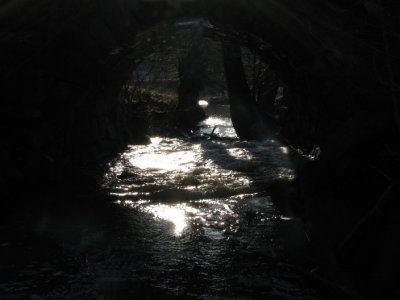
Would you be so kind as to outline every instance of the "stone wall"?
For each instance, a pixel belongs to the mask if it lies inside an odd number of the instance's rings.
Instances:
[[[7,204],[14,198],[21,198],[19,186],[24,186],[27,192],[31,190],[47,191],[56,184],[72,188],[77,184],[82,188],[93,187],[90,173],[109,155],[121,149],[128,143],[143,141],[146,124],[146,118],[135,113],[134,108],[125,106],[119,102],[119,94],[122,86],[129,78],[141,55],[148,50],[136,38],[137,34],[161,20],[173,10],[164,3],[160,5],[154,2],[140,1],[26,1],[1,3],[0,57],[3,106],[1,120],[2,135],[1,158],[2,172],[1,185],[2,201]]]
[[[378,111],[391,110],[395,112],[390,118],[394,119],[399,94],[392,90],[399,78],[399,62],[395,55],[399,48],[399,41],[397,37],[399,30],[399,5],[394,1],[294,1],[255,1],[208,1],[209,17],[218,36],[231,40],[251,48],[264,58],[288,87],[290,91],[285,103],[288,107],[283,124],[285,133],[291,141],[301,146],[301,140],[310,139],[309,144],[323,144],[328,136],[359,111]],[[223,2],[229,9],[229,13],[224,13]]]
[[[167,1],[112,0],[92,1],[37,1],[22,0],[3,3],[0,10],[0,57],[3,106],[1,122],[3,144],[1,148],[1,163],[8,172],[3,172],[1,181],[6,198],[13,194],[12,189],[22,180],[38,185],[38,178],[64,180],[64,166],[77,165],[77,170],[91,164],[97,164],[98,158],[123,147],[126,143],[139,139],[145,125],[143,118],[134,119],[133,108],[128,109],[118,102],[119,92],[142,55],[151,50],[151,36],[143,38],[143,32],[152,25],[178,17],[199,15],[208,17],[220,37],[253,49],[270,64],[278,75],[290,88],[290,96],[285,100],[288,107],[282,123],[284,131],[289,140],[297,144],[323,145],[327,138],[359,111],[386,111],[390,121],[397,112],[398,59],[394,54],[398,52],[399,6],[396,1],[382,1],[382,6],[373,0],[355,1],[258,0],[246,1],[237,0]]]

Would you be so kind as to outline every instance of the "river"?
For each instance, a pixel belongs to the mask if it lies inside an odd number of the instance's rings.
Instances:
[[[294,271],[290,249],[298,250],[289,244],[304,235],[296,225],[296,221],[281,215],[272,203],[267,187],[275,179],[293,179],[294,173],[287,147],[273,139],[258,142],[240,140],[236,137],[229,115],[229,106],[206,107],[209,118],[202,123],[199,130],[192,135],[176,138],[153,136],[149,145],[132,145],[110,162],[98,196],[75,193],[49,195],[48,204],[36,212],[21,211],[11,224],[1,228],[2,240],[0,244],[2,272],[0,287],[0,299],[70,299],[79,300],[184,299],[219,299],[223,300],[244,299],[321,299],[309,283]]]
[[[253,299],[269,297],[273,299],[316,299],[315,292],[305,286],[304,280],[292,272],[283,250],[285,245],[283,237],[291,221],[276,210],[266,190],[268,183],[276,179],[293,179],[294,173],[288,154],[288,148],[272,139],[259,142],[239,140],[236,136],[229,115],[229,106],[207,106],[206,111],[209,116],[201,125],[200,130],[193,135],[181,138],[152,137],[150,145],[132,145],[109,164],[109,170],[104,179],[104,186],[117,199],[114,204],[120,208],[121,227],[115,233],[118,237],[110,244],[107,256],[96,268],[97,278],[105,283],[119,282],[113,293],[122,294],[120,283],[128,281],[128,287],[123,287],[124,292],[133,287],[150,297],[153,293],[170,297],[192,297],[196,299]]]

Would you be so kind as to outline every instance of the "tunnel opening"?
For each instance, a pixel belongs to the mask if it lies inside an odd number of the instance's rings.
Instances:
[[[190,131],[195,128],[197,123],[206,117],[198,104],[201,94],[214,92],[215,86],[222,84],[220,80],[211,79],[212,76],[220,76],[217,71],[210,70],[212,63],[219,60],[213,57],[212,53],[216,48],[215,43],[205,39],[202,32],[206,21],[202,19],[185,19],[178,21],[151,29],[149,35],[157,36],[157,40],[138,66],[133,72],[132,77],[124,87],[121,96],[125,102],[134,102],[145,107],[143,112],[152,120],[149,130],[150,134],[157,134],[156,131],[164,130],[164,134],[172,134],[175,130],[175,135],[180,130]],[[150,41],[152,37],[144,36]]]
[[[206,117],[200,108],[199,101],[212,104],[217,103],[225,103],[230,105],[236,132],[240,138],[249,139],[265,139],[272,130],[277,131],[276,121],[284,118],[285,103],[288,88],[278,77],[272,68],[259,54],[243,45],[241,41],[245,36],[233,37],[229,33],[224,36],[214,28],[207,19],[202,18],[192,19],[184,18],[173,23],[156,26],[141,35],[139,44],[143,44],[143,56],[140,63],[136,66],[131,77],[122,88],[119,100],[126,105],[131,105],[138,115],[147,115],[147,119],[152,120],[149,124],[149,134],[157,134],[157,130],[164,129],[164,134],[171,134],[175,129],[194,132],[198,123]],[[230,67],[236,64],[236,71]],[[245,118],[240,117],[247,114]]]
[[[305,277],[324,290],[344,298],[361,297],[375,299],[381,296],[396,298],[399,294],[394,281],[399,264],[396,243],[398,239],[398,180],[399,160],[398,57],[399,7],[395,1],[296,1],[296,5],[289,1],[131,1],[76,2],[68,4],[24,1],[0,3],[2,91],[8,100],[3,103],[1,161],[4,171],[1,175],[2,216],[7,239],[2,245],[5,261],[18,249],[14,230],[28,235],[27,249],[38,242],[37,252],[47,253],[44,249],[49,241],[41,233],[50,226],[48,212],[49,208],[74,206],[69,217],[84,206],[76,224],[86,224],[83,220],[91,215],[92,203],[110,203],[114,198],[99,190],[100,177],[109,169],[108,162],[126,150],[127,145],[149,144],[156,149],[166,144],[175,145],[175,139],[158,143],[146,136],[189,136],[204,160],[212,160],[216,148],[223,159],[214,161],[217,171],[222,165],[230,166],[232,174],[242,172],[255,184],[258,176],[239,158],[250,157],[252,169],[262,168],[261,161],[268,161],[257,149],[272,148],[287,154],[296,166],[296,179],[282,169],[283,180],[263,182],[267,197],[272,197],[281,212],[301,222],[292,231],[306,232],[311,241],[306,243],[313,249],[311,264],[319,266],[315,272],[303,271]],[[195,125],[205,117],[198,100],[226,104],[230,101],[230,112],[236,133],[247,142],[234,142],[235,151],[221,146],[227,139],[218,139],[218,127],[210,126],[204,144],[195,142]],[[198,167],[174,180],[184,199],[188,188],[199,189],[208,169]],[[59,245],[66,241],[68,251],[77,245],[70,231],[59,220],[57,242],[51,242],[51,254],[61,251]],[[150,209],[166,220],[176,219],[182,221],[182,213],[197,214],[185,206],[167,212],[161,206]],[[286,146],[271,144],[253,145],[251,140],[269,138],[266,127],[274,128]],[[116,179],[144,187],[152,179],[140,174],[135,180],[129,170]],[[241,220],[250,227],[265,218],[238,209]],[[208,182],[212,191],[226,196],[228,186],[235,191],[235,185]],[[33,218],[31,231],[20,229],[31,214],[30,209],[40,214],[40,220]],[[106,291],[121,291],[128,288],[111,285]],[[218,211],[230,211],[220,203],[213,203]],[[160,191],[159,196],[176,194],[176,190]],[[92,252],[80,244],[80,254]],[[246,191],[248,181],[236,183]],[[93,235],[99,230],[95,225],[88,229]],[[16,286],[6,293],[19,293]],[[258,199],[248,201],[258,207]],[[182,158],[172,154],[171,160]],[[27,250],[33,256],[36,250]]]

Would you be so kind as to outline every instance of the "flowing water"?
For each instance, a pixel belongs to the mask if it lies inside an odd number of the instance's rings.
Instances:
[[[270,297],[274,299],[313,299],[313,292],[305,287],[302,279],[292,273],[282,251],[283,243],[282,236],[290,220],[281,216],[274,207],[266,190],[268,183],[277,178],[293,178],[294,174],[288,155],[288,149],[277,141],[272,139],[259,142],[239,140],[235,134],[229,116],[229,106],[217,106],[206,109],[210,117],[201,124],[201,129],[193,135],[185,138],[152,137],[149,145],[132,145],[110,164],[109,172],[105,176],[104,185],[116,199],[115,206],[119,207],[120,226],[115,230],[115,238],[107,246],[107,252],[101,262],[92,267],[99,281],[103,283],[110,298],[121,299],[116,296],[133,290],[151,297],[152,293],[169,297],[190,297],[204,299],[251,299]]]
[[[210,117],[201,124],[201,129],[193,135],[181,138],[152,137],[150,145],[132,145],[111,162],[103,181],[104,191],[110,193],[115,201],[110,203],[94,197],[76,194],[64,196],[65,201],[48,201],[49,205],[31,216],[32,233],[22,236],[14,232],[26,232],[26,223],[13,224],[6,228],[1,228],[0,261],[5,267],[0,278],[0,299],[72,299],[76,300],[191,299],[321,299],[301,276],[297,275],[287,258],[288,249],[302,249],[289,245],[303,235],[290,219],[284,217],[274,208],[267,190],[268,184],[278,178],[293,178],[294,173],[288,154],[288,149],[276,140],[242,141],[237,138],[232,127],[227,106],[214,106],[206,109]]]

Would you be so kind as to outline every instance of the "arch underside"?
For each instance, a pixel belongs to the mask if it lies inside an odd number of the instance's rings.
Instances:
[[[102,164],[128,144],[143,142],[147,119],[120,101],[120,93],[136,66],[161,43],[159,32],[176,22],[200,17],[209,21],[205,33],[209,38],[227,43],[249,48],[270,65],[279,78],[288,88],[284,114],[279,124],[282,134],[291,145],[308,150],[316,146],[321,147],[321,155],[317,161],[299,172],[299,185],[302,193],[332,203],[339,200],[341,206],[357,211],[360,206],[367,212],[375,203],[373,197],[383,197],[389,185],[396,186],[400,167],[398,137],[400,127],[399,102],[399,21],[400,9],[398,1],[245,0],[152,1],[126,0],[78,1],[23,0],[0,2],[0,49],[2,112],[0,121],[2,130],[1,163],[6,171],[1,174],[1,195],[4,200],[2,206],[16,206],[19,199],[25,198],[27,191],[18,190],[19,182],[24,181],[31,191],[47,191],[50,182],[54,188],[74,183],[78,189],[97,184],[86,174],[100,172]],[[322,186],[315,194],[309,186]],[[390,197],[396,198],[396,188],[392,188]],[[325,223],[316,216],[315,222]]]

